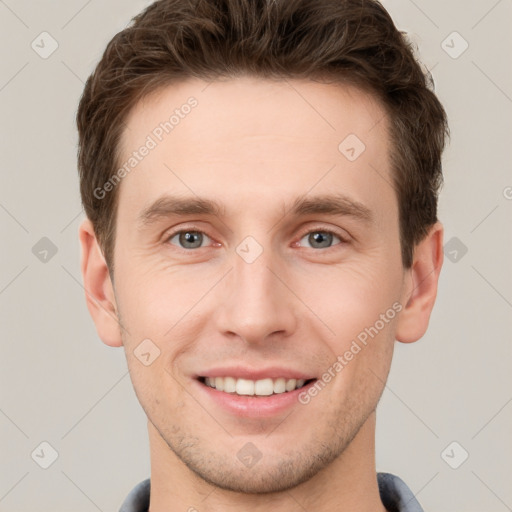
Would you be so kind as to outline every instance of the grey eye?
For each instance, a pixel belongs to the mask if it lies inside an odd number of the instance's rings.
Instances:
[[[198,231],[186,230],[177,233],[169,239],[169,242],[179,246],[185,249],[194,249],[202,247],[202,243],[205,239],[209,240],[209,237],[203,233]],[[172,241],[177,238],[177,243]]]
[[[327,248],[331,246],[333,242],[333,239],[338,239],[341,243],[341,239],[333,233],[326,231],[312,231],[305,235],[301,240],[307,239],[308,244],[313,248]]]

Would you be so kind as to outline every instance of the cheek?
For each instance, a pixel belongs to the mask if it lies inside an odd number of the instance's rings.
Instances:
[[[376,258],[371,262],[357,263],[327,267],[316,266],[314,273],[298,275],[295,280],[296,292],[298,296],[302,298],[317,318],[321,320],[329,328],[331,337],[335,336],[340,350],[366,328],[370,328],[379,320],[379,330],[389,331],[392,325],[391,321],[396,315],[394,309],[387,315],[384,329],[380,324],[381,315],[386,313],[400,297],[401,285],[401,275],[399,266],[390,261],[386,262],[380,258]]]
[[[157,423],[161,423],[169,424],[169,415],[171,411],[170,403],[171,404],[173,413],[183,407],[183,397],[179,392],[180,387],[169,373],[162,355],[149,366],[144,366],[136,358],[132,358],[127,354],[128,365],[130,372],[131,381],[138,400],[145,412],[148,418]]]
[[[198,275],[197,271],[193,271],[191,265],[187,268],[161,268],[157,265],[150,265],[150,270],[139,274],[131,273],[120,274],[119,285],[116,294],[119,312],[124,326],[123,340],[127,361],[135,388],[138,389],[144,403],[150,404],[156,395],[155,391],[163,389],[164,394],[176,401],[180,397],[175,393],[180,387],[175,380],[180,378],[180,373],[175,371],[176,362],[181,361],[180,357],[182,353],[188,353],[193,345],[192,340],[198,339],[203,326],[201,312],[197,306],[201,298],[215,280],[215,276]]]
[[[217,274],[210,269],[199,266],[172,266],[160,260],[160,262],[143,261],[132,261],[129,265],[133,272],[119,272],[119,284],[116,295],[119,308],[127,325],[131,337],[137,336],[163,338],[170,335],[170,331],[186,315],[188,320],[194,307],[205,293],[218,279]]]
[[[337,361],[329,369],[336,375],[331,380],[332,386],[332,393],[325,396],[333,401],[332,408],[342,415],[349,411],[356,417],[364,417],[375,408],[383,391],[391,363],[395,341],[394,340],[394,320],[390,320],[382,329],[375,328],[375,324],[362,328],[354,326],[351,333],[333,343],[330,348],[334,354],[333,360]]]

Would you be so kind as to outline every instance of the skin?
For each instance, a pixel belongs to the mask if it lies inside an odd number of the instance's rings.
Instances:
[[[385,511],[378,494],[375,466],[375,410],[389,371],[395,341],[414,342],[425,333],[435,300],[442,261],[443,226],[438,222],[415,248],[413,267],[405,270],[401,263],[397,199],[391,184],[387,117],[375,98],[353,87],[307,81],[270,81],[244,77],[209,84],[195,79],[165,87],[133,106],[121,144],[121,162],[140,146],[155,127],[192,95],[199,103],[120,183],[113,284],[89,219],[81,223],[79,235],[82,247],[82,271],[88,307],[101,340],[109,346],[124,346],[133,386],[148,419],[151,460],[151,512],[195,509],[202,511],[297,511]],[[241,365],[259,368],[273,364],[300,370],[320,378],[361,332],[398,301],[402,309],[306,406],[297,402],[283,412],[267,418],[236,417],[209,399],[195,380],[198,371],[221,365]],[[141,230],[137,218],[141,211],[164,193],[215,199],[225,207],[224,215],[194,215],[165,217]],[[305,194],[310,197],[338,191],[368,207],[374,221],[365,222],[350,216],[314,213],[298,218],[288,213],[294,200]],[[367,148],[354,162],[349,161],[337,148],[348,134],[356,134]],[[248,264],[235,249],[250,234],[264,250],[254,262]],[[160,349],[160,355],[146,367],[133,352],[148,337]],[[236,454],[250,441],[263,456],[251,468],[242,465]],[[175,233],[181,229],[199,231],[199,248],[186,248]],[[319,246],[311,235],[333,230],[337,234]]]

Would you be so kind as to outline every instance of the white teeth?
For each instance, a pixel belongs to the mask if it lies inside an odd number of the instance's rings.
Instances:
[[[220,377],[216,377],[215,380],[215,388],[221,391],[225,390],[224,389],[224,379]]]
[[[235,379],[231,377],[225,377],[224,380],[224,391],[229,393],[233,393],[236,392],[236,379]]]
[[[254,393],[254,394],[258,395],[267,396],[273,394],[273,383],[272,379],[268,378],[268,379],[259,380],[255,382]]]
[[[297,381],[295,380],[297,379],[289,379],[286,383],[286,391],[291,391],[295,389]]]
[[[302,387],[305,383],[305,379],[291,379],[279,378],[275,379],[267,378],[255,381],[246,379],[236,379],[232,377],[205,377],[205,384],[208,386],[224,392],[247,396],[269,396],[273,394],[278,394],[295,390]]]
[[[274,381],[274,393],[284,393],[286,390],[286,380],[283,378],[279,378]]]
[[[238,379],[236,383],[236,393],[240,395],[254,395],[255,382],[250,380],[242,379]]]

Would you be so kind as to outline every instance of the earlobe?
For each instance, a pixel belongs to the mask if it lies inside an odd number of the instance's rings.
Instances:
[[[114,292],[107,265],[96,238],[92,222],[86,218],[79,227],[79,238],[82,252],[81,269],[85,292],[87,307],[94,322],[100,339],[107,345],[114,347],[122,346],[121,328],[119,322]]]
[[[436,298],[439,277],[443,262],[443,226],[439,221],[431,227],[427,236],[415,247],[412,267],[407,270],[407,276],[404,282],[404,288],[401,301],[403,305],[397,324],[396,335],[397,341],[408,343],[416,341],[424,335],[427,329],[430,317]]]

